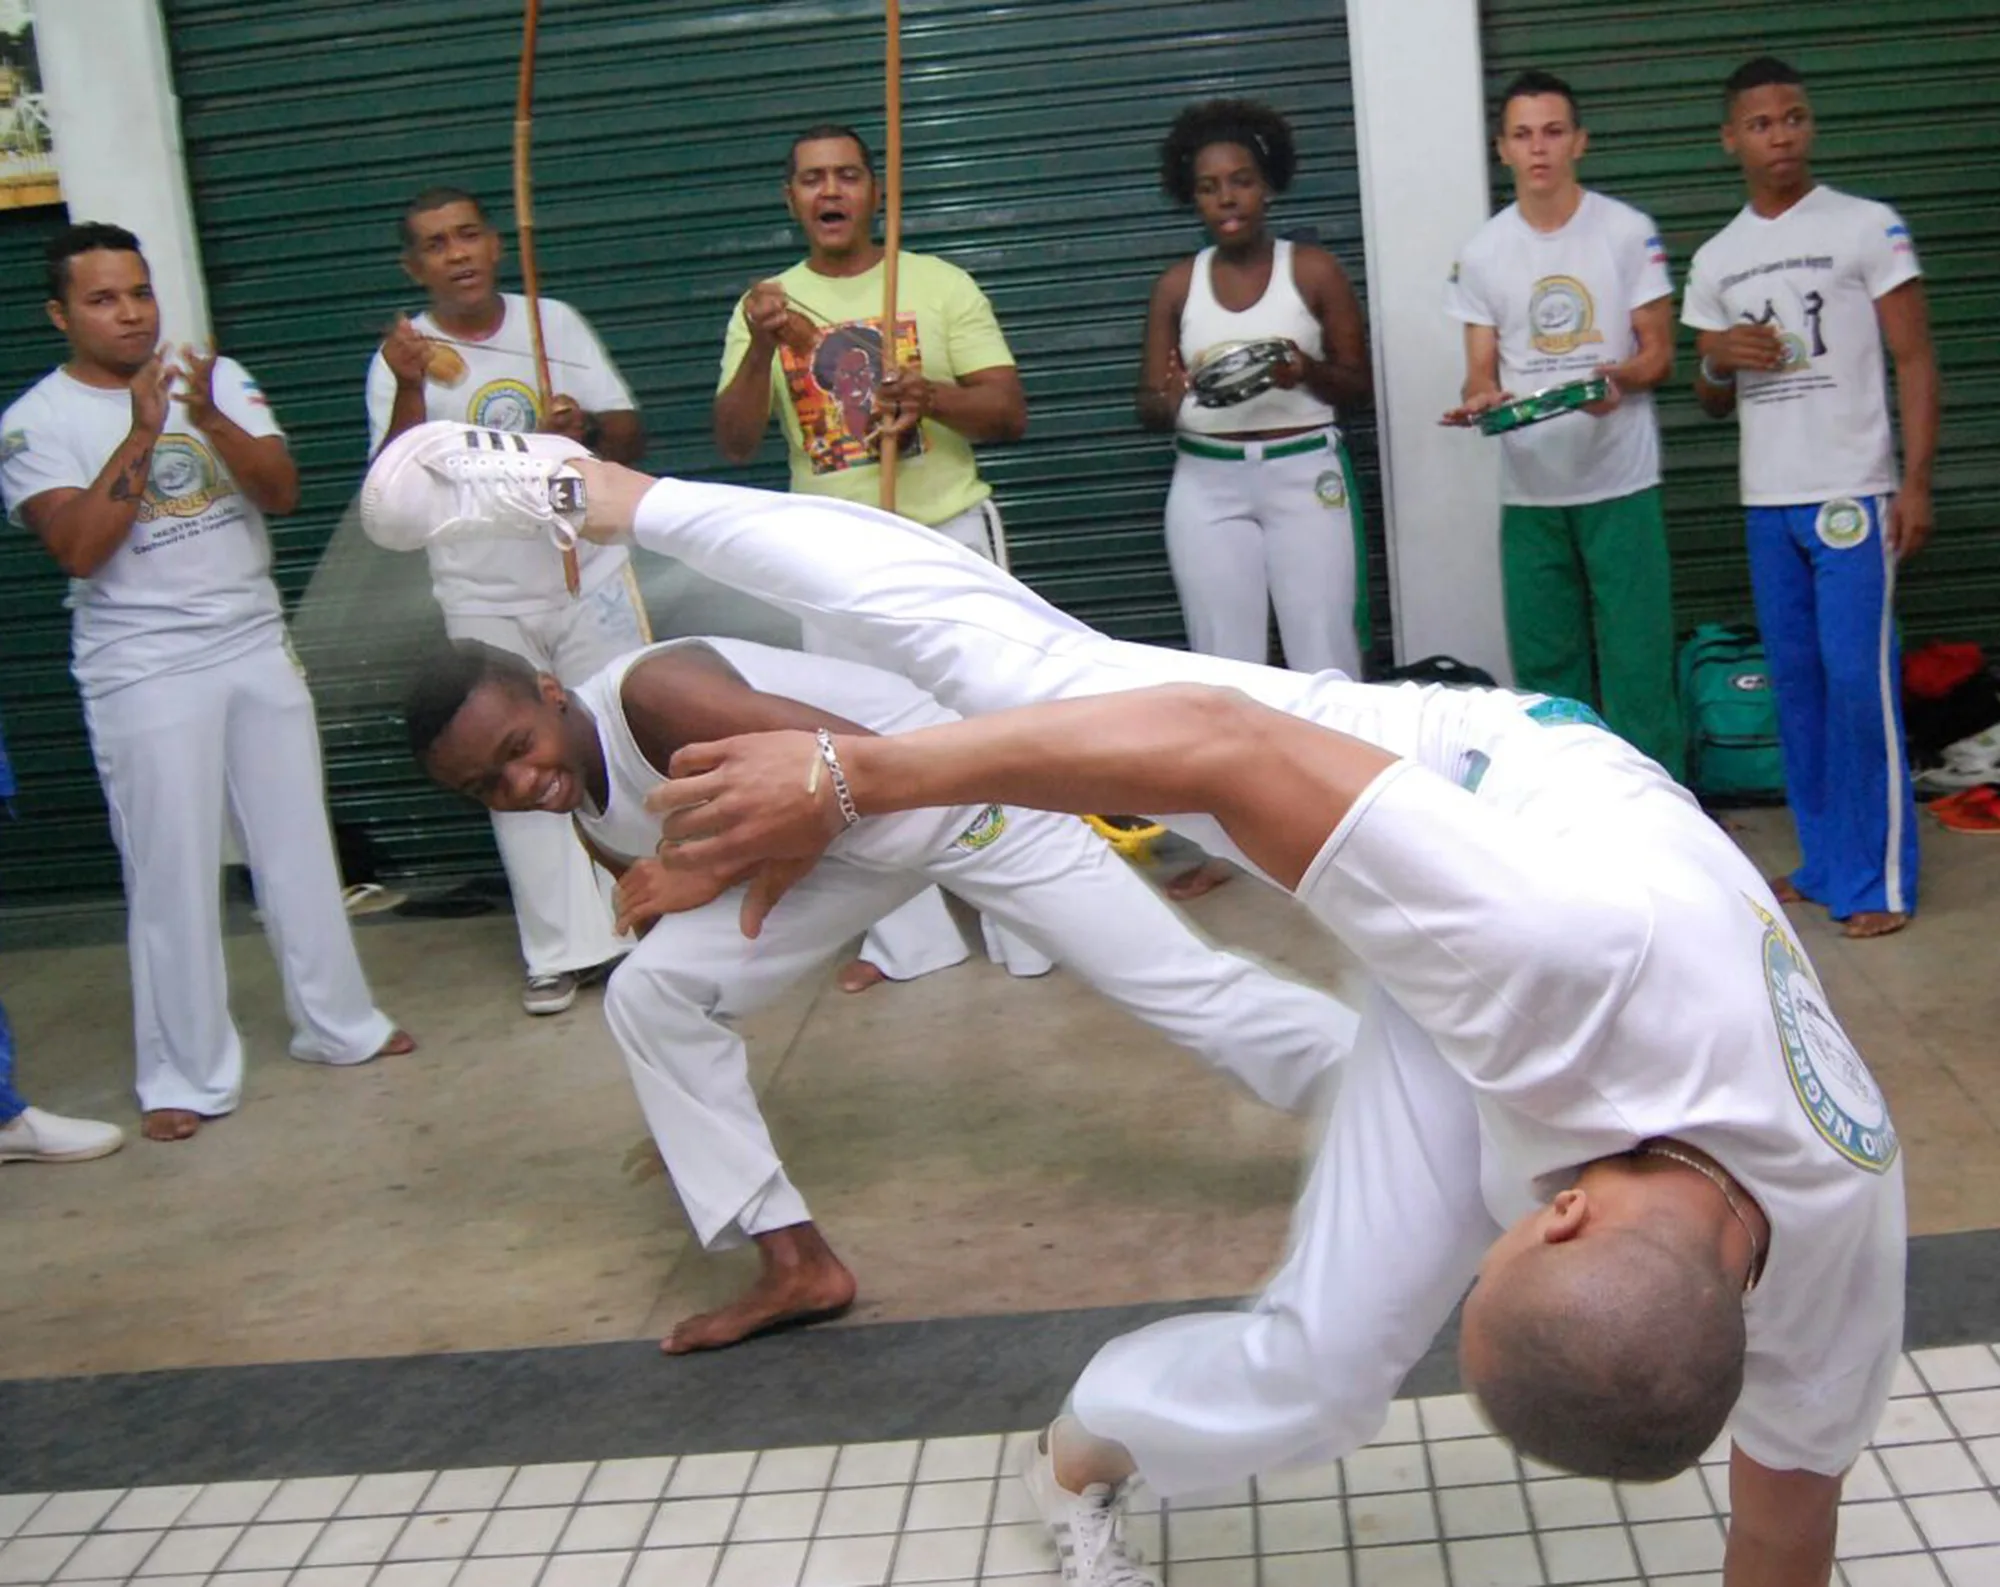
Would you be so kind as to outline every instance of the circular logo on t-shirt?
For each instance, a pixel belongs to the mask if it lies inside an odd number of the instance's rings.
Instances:
[[[508,377],[489,381],[474,393],[468,406],[468,422],[477,426],[514,432],[528,433],[536,430],[540,421],[539,401],[534,390],[519,380]]]
[[[1537,352],[1552,355],[1567,353],[1581,346],[1603,343],[1603,335],[1594,328],[1594,301],[1582,282],[1573,277],[1559,275],[1541,278],[1533,288],[1529,308],[1531,342]]]
[[[1335,468],[1322,471],[1315,480],[1315,494],[1320,503],[1328,508],[1337,509],[1346,505],[1348,499],[1345,478],[1342,470]]]
[[[1870,526],[1869,514],[1861,503],[1852,499],[1835,499],[1822,505],[1816,517],[1815,530],[1821,542],[1831,549],[1846,549],[1858,545],[1868,538]]]
[[[155,444],[146,492],[137,516],[142,523],[163,516],[180,519],[198,517],[219,499],[235,494],[233,485],[222,474],[211,451],[196,437],[179,433],[167,433]]]
[[[1844,1159],[1873,1173],[1884,1173],[1898,1157],[1899,1143],[1880,1088],[1830,1010],[1822,989],[1805,961],[1769,915],[1765,915],[1763,954],[1767,983],[1793,1090],[1818,1134]]]

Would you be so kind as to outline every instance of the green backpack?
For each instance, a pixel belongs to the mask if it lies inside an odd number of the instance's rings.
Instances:
[[[1785,787],[1775,701],[1760,637],[1749,625],[1704,624],[1696,628],[1679,653],[1678,680],[1688,731],[1688,782],[1698,797],[1720,803],[1783,802]]]

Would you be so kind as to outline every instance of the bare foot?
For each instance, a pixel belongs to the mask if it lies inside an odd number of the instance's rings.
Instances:
[[[852,994],[866,991],[889,979],[881,969],[866,959],[858,958],[843,966],[837,978],[837,983],[843,992]]]
[[[1871,912],[1857,912],[1843,920],[1843,936],[1852,939],[1864,939],[1891,935],[1905,928],[1910,918],[1906,912]]]
[[[398,1028],[374,1055],[375,1059],[408,1055],[416,1050],[417,1044],[414,1038],[405,1031]]]
[[[1781,904],[1793,904],[1814,902],[1807,895],[1800,891],[1788,876],[1778,876],[1769,879],[1768,886]]]
[[[1225,861],[1210,858],[1168,882],[1165,889],[1167,896],[1177,901],[1187,901],[1201,896],[1229,882],[1234,874],[1233,868]]]
[[[159,1142],[175,1142],[189,1139],[199,1132],[207,1117],[189,1110],[173,1109],[146,1110],[142,1116],[142,1134],[147,1139]]]
[[[751,1288],[729,1306],[682,1320],[661,1344],[662,1353],[673,1355],[726,1347],[775,1328],[808,1324],[837,1317],[850,1308],[856,1293],[856,1281],[810,1222],[756,1236],[764,1268]]]

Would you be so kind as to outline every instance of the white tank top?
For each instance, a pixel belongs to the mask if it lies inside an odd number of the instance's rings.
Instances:
[[[1242,312],[1225,309],[1215,297],[1210,276],[1215,247],[1204,248],[1195,258],[1188,295],[1180,316],[1180,351],[1184,366],[1192,373],[1206,350],[1227,343],[1276,337],[1289,338],[1311,357],[1324,357],[1323,329],[1300,294],[1293,277],[1293,244],[1286,239],[1275,240],[1271,276],[1265,292],[1256,303]],[[1336,410],[1301,387],[1286,391],[1273,387],[1241,404],[1223,408],[1199,407],[1191,394],[1183,401],[1176,428],[1193,434],[1232,434],[1333,424]]]
[[[607,796],[603,810],[593,809],[588,791],[574,814],[577,824],[604,853],[626,862],[655,853],[660,840],[660,817],[644,808],[646,794],[668,779],[664,769],[653,766],[636,743],[622,705],[622,685],[631,668],[660,652],[696,645],[716,655],[752,689],[801,702],[885,735],[958,720],[957,716],[908,680],[877,668],[822,655],[808,655],[739,639],[699,637],[664,642],[627,654],[570,691],[593,716],[605,761]],[[948,847],[979,812],[960,808],[911,812],[866,821],[838,838],[828,852],[869,868],[898,869],[920,864],[931,851]]]

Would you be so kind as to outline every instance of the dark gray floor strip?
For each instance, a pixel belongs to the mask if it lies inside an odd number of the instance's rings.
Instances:
[[[1030,1426],[1051,1413],[1093,1351],[1108,1338],[1190,1307],[1164,1304],[801,1331],[713,1355],[666,1360],[648,1343],[0,1382],[0,1493],[531,1463],[980,1433]],[[2000,1230],[1920,1239],[1912,1242],[1906,1343],[1912,1348],[2000,1340]],[[1458,1385],[1448,1327],[1408,1377],[1406,1394],[1452,1392]]]

